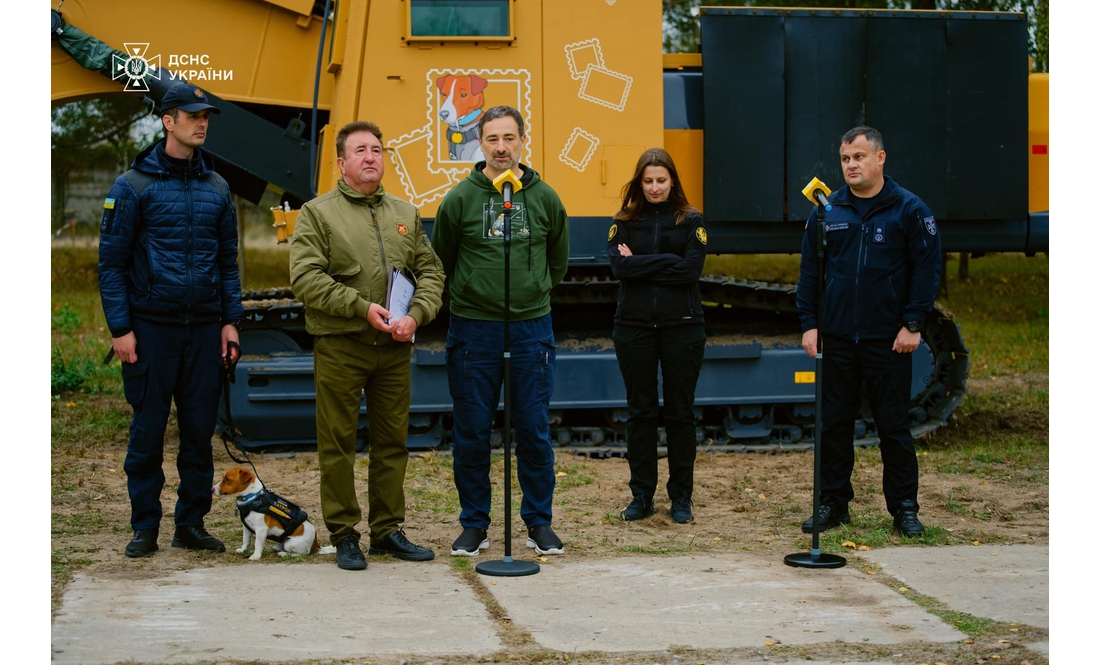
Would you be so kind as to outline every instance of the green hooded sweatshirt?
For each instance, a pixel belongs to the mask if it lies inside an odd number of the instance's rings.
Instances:
[[[306,203],[300,211],[291,240],[290,278],[295,297],[305,304],[306,331],[315,335],[365,333],[372,344],[396,344],[391,335],[372,328],[365,317],[371,303],[386,305],[388,271],[395,267],[413,275],[416,281],[416,290],[409,307],[409,313],[420,326],[432,321],[441,306],[444,274],[425,233],[416,207],[386,194],[381,184],[373,195],[365,195],[351,188],[340,178],[336,188]]]
[[[476,164],[469,175],[448,193],[438,209],[432,235],[432,245],[445,268],[451,312],[466,318],[491,321],[504,321],[503,197],[483,172],[486,162]],[[518,321],[542,317],[550,312],[550,291],[566,274],[569,254],[569,230],[567,213],[558,195],[531,167],[519,164],[524,172],[519,190],[514,193],[511,221],[510,272],[510,319]]]

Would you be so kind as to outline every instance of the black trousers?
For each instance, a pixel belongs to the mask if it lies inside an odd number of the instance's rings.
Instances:
[[[667,490],[670,499],[691,498],[693,489],[693,470],[696,453],[695,420],[693,410],[695,390],[701,367],[705,347],[706,335],[702,324],[694,325],[652,328],[616,325],[612,335],[618,363],[625,383],[629,412],[627,431],[627,450],[631,476],[629,486],[633,495],[652,499],[657,486],[659,401],[658,396],[658,364],[663,378],[664,418],[667,440],[669,475]]]
[[[823,401],[821,451],[821,500],[844,508],[854,497],[851,476],[854,464],[854,424],[861,406],[861,383],[866,382],[867,395],[879,437],[883,468],[882,485],[888,511],[895,515],[900,501],[906,499],[917,500],[919,470],[909,423],[909,406],[912,375],[912,355],[892,352],[893,339],[861,340],[857,342],[845,338],[826,335],[823,340]]]

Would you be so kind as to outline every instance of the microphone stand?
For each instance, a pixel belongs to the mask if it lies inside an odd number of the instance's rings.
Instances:
[[[505,452],[504,501],[504,557],[500,560],[483,562],[474,567],[477,572],[484,575],[513,577],[533,575],[540,571],[540,566],[535,562],[514,560],[511,554],[511,449],[511,404],[512,398],[511,385],[510,340],[510,254],[511,232],[511,184],[507,183],[503,186],[508,189],[503,214],[504,281],[504,342],[503,365],[504,413],[504,427],[503,444]]]
[[[819,324],[823,319],[823,296],[825,284],[825,262],[826,228],[825,217],[827,201],[824,196],[817,197],[821,190],[816,190],[813,197],[816,201],[817,243],[817,309],[818,332],[815,362],[815,409],[814,454],[813,513],[812,545],[809,553],[802,552],[789,554],[784,559],[785,565],[807,568],[839,568],[846,565],[846,559],[839,555],[821,553],[819,545],[820,518],[819,511],[820,498],[819,494],[821,462],[823,372],[823,338]]]

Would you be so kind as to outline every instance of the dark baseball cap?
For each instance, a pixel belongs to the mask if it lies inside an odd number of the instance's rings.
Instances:
[[[220,110],[215,106],[209,103],[209,97],[204,91],[189,83],[178,83],[167,91],[161,101],[160,107],[162,111],[174,108],[178,108],[189,113],[197,112],[208,108],[212,114],[220,114]]]

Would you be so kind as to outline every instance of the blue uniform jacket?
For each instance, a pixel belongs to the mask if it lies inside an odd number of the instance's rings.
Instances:
[[[823,303],[823,321],[817,318],[818,269],[817,246],[818,225],[815,211],[810,215],[803,238],[800,276],[797,287],[797,302],[803,332],[815,328],[821,333],[842,336],[853,340],[894,338],[907,321],[917,321],[923,326],[926,313],[932,310],[940,279],[942,258],[940,236],[931,211],[919,197],[897,185],[893,179],[886,175],[881,200],[861,219],[847,185],[831,196],[832,210],[826,213],[825,288]]]
[[[168,157],[162,140],[140,152],[131,166],[154,179],[139,194],[124,176],[117,178],[106,199],[100,231],[99,287],[107,323],[113,338],[130,332],[132,319],[177,324],[228,322],[242,318],[241,287],[237,262],[238,243],[236,217],[228,186],[214,171],[212,158],[198,148],[189,162]]]

